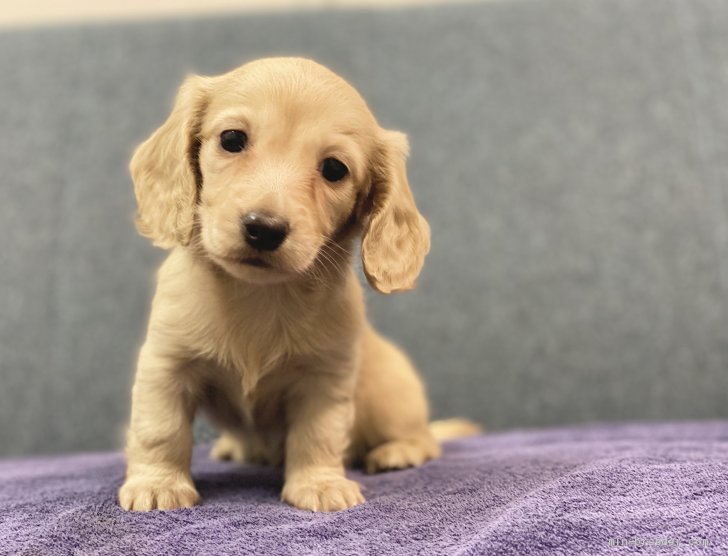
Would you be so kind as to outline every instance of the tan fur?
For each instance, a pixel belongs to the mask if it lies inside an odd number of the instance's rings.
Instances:
[[[459,418],[450,418],[431,422],[429,428],[434,437],[439,441],[454,439],[478,435],[484,432],[483,428],[479,425],[468,420]]]
[[[132,415],[127,438],[128,476],[119,493],[121,506],[138,511],[194,506],[200,499],[190,475],[191,423],[196,409],[205,410],[224,432],[213,449],[213,457],[285,465],[284,500],[298,508],[323,511],[343,509],[364,501],[358,484],[345,478],[344,462],[361,462],[371,472],[420,464],[439,455],[440,448],[428,426],[428,410],[423,386],[405,355],[375,332],[366,319],[361,288],[351,265],[355,239],[362,235],[362,260],[369,283],[382,293],[411,288],[429,249],[429,228],[416,206],[405,175],[406,136],[381,129],[357,92],[339,77],[312,61],[290,58],[258,60],[219,77],[190,77],[182,86],[170,118],[135,152],[131,165],[139,211],[137,222],[140,232],[171,252],[160,269],[146,340],[140,354],[132,398]],[[253,254],[241,235],[241,216],[250,210],[270,212],[289,220],[291,231],[279,250]],[[348,166],[351,175],[339,183],[327,183],[318,171],[322,160],[333,155]],[[229,129],[245,130],[250,140],[244,152],[230,153],[220,148],[219,133]],[[267,265],[264,269],[240,261],[258,255]]]

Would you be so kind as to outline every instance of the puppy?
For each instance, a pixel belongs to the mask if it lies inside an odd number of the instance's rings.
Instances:
[[[130,165],[138,206],[137,228],[157,246],[172,250],[160,269],[146,339],[138,358],[126,452],[129,467],[118,497],[123,509],[145,511],[193,506],[200,498],[191,478],[192,422],[196,409],[204,410],[223,433],[213,449],[213,457],[285,466],[282,499],[297,508],[316,511],[340,510],[364,502],[359,485],[345,477],[345,464],[362,463],[369,472],[417,466],[441,453],[429,424],[425,390],[406,356],[371,327],[365,316],[362,290],[351,263],[359,236],[364,273],[373,288],[384,294],[412,288],[431,244],[429,226],[417,210],[406,176],[407,139],[402,133],[381,129],[360,95],[344,80],[313,61],[293,57],[257,60],[219,77],[191,76],[183,83],[169,119],[135,151]],[[446,423],[444,437],[476,431],[467,422]]]

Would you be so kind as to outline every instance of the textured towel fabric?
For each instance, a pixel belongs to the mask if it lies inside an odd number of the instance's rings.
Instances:
[[[443,458],[418,469],[367,476],[352,471],[351,475],[365,485],[368,503],[345,512],[317,514],[295,510],[278,501],[281,479],[279,470],[209,461],[205,447],[197,447],[192,470],[205,502],[195,509],[147,513],[126,513],[118,507],[114,495],[123,478],[124,465],[120,454],[89,454],[41,459],[9,460],[0,463],[0,554],[323,554],[518,554],[687,553],[725,554],[728,550],[728,422],[714,422],[606,425],[499,433],[447,443]]]

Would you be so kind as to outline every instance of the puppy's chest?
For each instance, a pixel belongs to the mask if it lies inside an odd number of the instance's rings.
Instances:
[[[300,369],[304,366],[303,362],[309,360],[326,350],[331,336],[325,324],[317,322],[320,318],[315,310],[307,311],[299,307],[287,307],[280,304],[267,304],[262,303],[258,305],[237,307],[231,305],[224,318],[219,320],[210,331],[213,337],[209,343],[215,345],[211,354],[218,362],[241,376],[245,390],[252,390],[263,376],[280,371],[292,372]]]

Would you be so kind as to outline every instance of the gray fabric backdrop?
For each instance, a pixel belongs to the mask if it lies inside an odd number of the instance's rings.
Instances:
[[[409,132],[412,144],[410,175],[420,206],[433,226],[433,247],[417,292],[387,297],[369,294],[371,316],[381,329],[407,348],[427,378],[435,416],[468,415],[494,428],[606,419],[728,417],[728,86],[728,3],[721,0],[523,0],[465,6],[383,11],[323,12],[17,31],[0,33],[0,167],[2,186],[0,218],[0,454],[107,448],[118,444],[118,431],[128,412],[129,388],[136,352],[143,335],[153,272],[162,255],[136,236],[132,224],[134,201],[126,167],[132,148],[165,118],[177,86],[186,72],[219,73],[258,56],[293,53],[314,57],[349,78],[370,102],[383,124]]]

